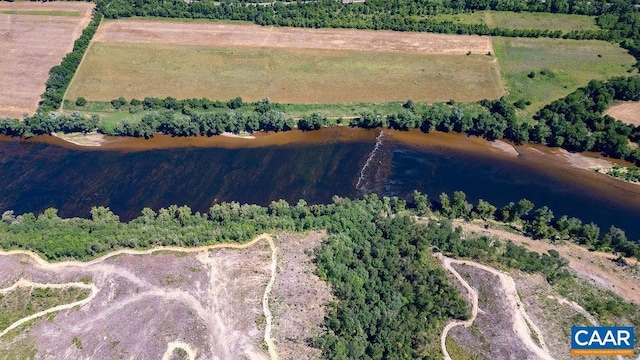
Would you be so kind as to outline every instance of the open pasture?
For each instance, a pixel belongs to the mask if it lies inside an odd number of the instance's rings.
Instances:
[[[591,79],[603,80],[615,76],[626,75],[636,60],[617,44],[594,40],[575,40],[540,38],[535,39],[523,38],[510,38],[494,37],[493,43],[510,99],[514,101],[521,99],[530,100],[533,104],[526,109],[527,114],[531,115],[545,105],[574,91],[580,87],[586,86]]]
[[[565,33],[575,30],[597,30],[598,28],[595,21],[595,17],[583,15],[526,12],[494,11],[486,10],[488,11],[477,11],[468,13],[450,14],[441,14],[425,17],[437,21],[449,21],[454,23],[467,24],[484,24],[491,28],[522,29],[551,30],[559,30]]]
[[[83,2],[49,2],[45,3],[25,2],[9,3],[3,1],[0,5],[0,84],[0,117],[21,117],[25,113],[31,113],[35,111],[44,89],[50,68],[59,64],[65,54],[71,51],[75,41],[89,22],[94,4]]]
[[[149,96],[185,98],[198,97],[225,100],[239,96],[248,101],[255,101],[266,97],[280,103],[331,103],[400,101],[410,99],[418,101],[442,101],[451,99],[467,101],[498,97],[504,92],[494,57],[485,54],[493,49],[488,37],[332,29],[314,29],[280,28],[212,23],[176,23],[134,20],[108,21],[102,24],[65,98],[74,101],[79,95],[93,101],[108,100],[121,96],[140,99]]]

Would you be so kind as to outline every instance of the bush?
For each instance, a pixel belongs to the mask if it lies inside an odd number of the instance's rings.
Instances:
[[[237,97],[227,102],[227,107],[230,109],[237,109],[243,106],[244,104],[244,103],[241,97]]]
[[[531,104],[529,103],[531,102],[524,99],[518,99],[514,104],[515,107],[519,109],[524,109],[527,105]]]
[[[75,103],[76,105],[82,107],[86,105],[87,101],[84,97],[78,97]]]
[[[125,98],[123,97],[119,97],[119,98],[111,100],[111,105],[117,110],[121,108],[123,106],[127,104],[127,102]]]

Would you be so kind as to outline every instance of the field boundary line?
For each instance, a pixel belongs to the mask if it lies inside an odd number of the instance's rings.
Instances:
[[[89,52],[93,44],[93,38],[99,29],[103,22],[103,20],[101,20],[96,31],[89,42],[77,67],[68,85],[63,94],[59,109],[60,112],[64,111],[64,103],[68,93],[69,89],[73,84],[79,70],[83,64],[87,55]],[[95,13],[91,16],[88,26],[93,20],[93,16],[96,16]],[[75,39],[74,44],[75,46]],[[84,29],[81,30],[84,31]]]

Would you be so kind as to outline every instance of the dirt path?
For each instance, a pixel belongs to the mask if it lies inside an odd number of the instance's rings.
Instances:
[[[206,253],[210,250],[219,249],[244,249],[266,239],[272,252],[270,267],[271,276],[262,298],[263,310],[266,322],[264,340],[266,342],[270,359],[277,360],[278,356],[275,345],[271,337],[272,321],[272,316],[268,303],[268,298],[275,281],[277,259],[276,248],[272,236],[268,234],[261,234],[249,242],[241,244],[220,244],[190,248],[180,247],[160,247],[144,250],[121,249],[107,254],[88,262],[70,261],[55,263],[50,263],[31,251],[22,250],[0,251],[0,256],[9,256],[26,255],[34,261],[38,267],[47,270],[55,270],[93,267],[93,270],[109,273],[115,273],[135,283],[143,281],[134,274],[122,269],[117,269],[112,265],[100,263],[110,258],[121,255],[147,255],[162,251],[188,253]],[[95,297],[99,290],[95,285],[89,285],[82,283],[70,283],[66,284],[39,284],[47,287],[75,286],[92,289],[92,295],[80,301],[52,308],[19,320],[1,333],[0,337],[7,332],[28,321],[52,312],[73,308],[74,306],[87,304]],[[204,319],[209,312],[194,298],[183,293],[154,287],[153,291],[140,294],[138,296],[158,296],[176,299],[189,303]],[[175,348],[181,348],[188,352],[191,359],[195,359],[195,352],[186,344],[176,341],[170,342],[164,356],[170,356]],[[226,333],[221,321],[215,321],[210,324],[212,333],[214,330],[222,339]],[[212,284],[212,292],[223,291],[216,284]],[[204,255],[200,260],[209,263]],[[21,286],[16,283],[7,289]],[[211,266],[212,272],[217,272],[215,266]],[[107,316],[110,314],[98,314],[95,316]],[[31,282],[21,280],[25,285]]]
[[[472,305],[472,315],[470,319],[466,321],[453,321],[446,325],[441,336],[441,347],[445,360],[452,360],[446,348],[446,339],[449,331],[456,326],[461,326],[468,327],[472,325],[476,318],[478,313],[478,295],[477,290],[470,286],[462,277],[451,265],[452,259],[444,256],[441,254],[436,254],[436,257],[442,261],[445,268],[454,275],[467,290],[469,295],[469,300]]]
[[[615,293],[626,300],[640,303],[640,278],[622,269],[612,261],[617,257],[613,254],[589,250],[572,243],[554,244],[540,240],[534,240],[519,234],[515,234],[501,229],[487,228],[478,223],[471,223],[460,221],[456,221],[453,226],[461,226],[464,232],[468,232],[497,237],[503,239],[512,241],[517,244],[526,246],[529,250],[541,253],[546,253],[552,249],[558,251],[560,255],[569,261],[569,267],[580,277],[591,280],[599,286]],[[638,266],[638,260],[626,258],[627,263],[631,266]]]
[[[278,356],[275,345],[271,336],[272,330],[272,314],[270,310],[268,300],[275,281],[277,266],[277,254],[275,245],[272,238],[269,235],[268,240],[272,253],[270,266],[271,276],[264,293],[262,301],[263,309],[266,321],[264,340],[267,345],[269,354],[271,360],[277,360]]]
[[[442,260],[444,267],[454,275],[463,285],[469,292],[473,298],[472,318],[465,322],[454,322],[447,325],[441,337],[441,346],[446,360],[451,360],[450,356],[447,351],[445,343],[447,334],[450,329],[459,325],[470,326],[476,318],[478,311],[478,292],[470,286],[450,264],[461,264],[473,266],[498,276],[502,287],[504,288],[511,304],[510,309],[503,309],[506,311],[512,311],[511,315],[514,323],[513,329],[516,334],[530,351],[537,355],[539,359],[553,360],[545,343],[544,338],[540,330],[529,317],[519,297],[512,277],[504,273],[490,267],[470,261],[457,260],[439,254],[435,255]],[[533,340],[529,328],[533,331],[539,342],[540,346]]]
[[[82,288],[91,290],[91,294],[87,298],[67,304],[59,305],[33,314],[18,320],[10,325],[0,333],[0,338],[12,330],[29,321],[54,312],[70,309],[76,306],[81,306],[90,302],[98,294],[98,288],[92,284],[87,284],[80,282],[76,282],[60,284],[43,283],[35,283],[25,279],[21,279],[8,288],[0,289],[0,294],[10,292],[19,287],[46,288],[65,289],[71,287]]]

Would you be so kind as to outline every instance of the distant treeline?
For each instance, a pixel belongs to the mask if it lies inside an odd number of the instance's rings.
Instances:
[[[261,6],[234,1],[217,4],[210,0],[190,2],[153,0],[139,1],[113,0],[97,0],[98,8],[106,18],[117,18],[137,16],[148,16],[173,18],[220,19],[252,21],[256,24],[316,28],[353,28],[360,29],[433,32],[441,33],[523,37],[561,37],[575,39],[597,39],[618,42],[640,60],[640,14],[634,6],[636,1],[622,0],[611,2],[604,0],[593,1],[581,0],[522,1],[506,0],[464,0],[424,1],[400,0],[392,1],[368,0],[364,3],[344,4],[340,1],[326,0],[284,4],[277,2],[272,6]],[[435,20],[427,16],[442,14],[467,12],[488,9],[502,11],[519,11],[596,15],[600,30],[576,30],[564,34],[560,31],[525,29],[492,28],[484,24],[462,24],[451,21]]]

